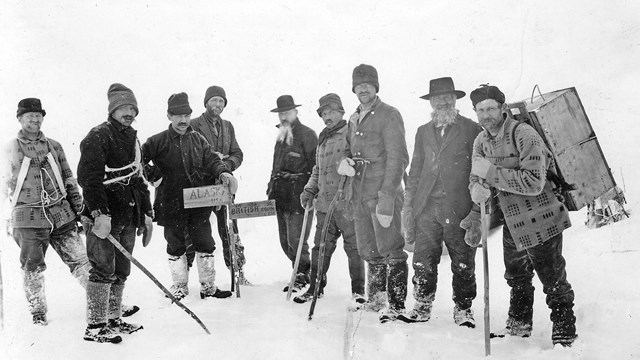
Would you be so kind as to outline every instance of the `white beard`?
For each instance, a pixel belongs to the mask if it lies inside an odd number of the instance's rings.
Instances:
[[[292,130],[291,126],[281,124],[279,128],[278,136],[277,140],[282,143],[286,141],[286,145],[291,145],[293,141],[293,137]]]
[[[436,126],[439,127],[448,126],[454,123],[455,119],[460,111],[454,108],[450,108],[443,110],[433,110],[431,114],[431,118],[436,122]]]

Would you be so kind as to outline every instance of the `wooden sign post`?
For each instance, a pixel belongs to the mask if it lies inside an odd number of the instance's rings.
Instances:
[[[229,218],[232,219],[249,218],[256,217],[271,216],[276,214],[275,200],[267,200],[265,201],[251,202],[235,204],[231,204],[229,207]]]
[[[231,203],[231,195],[226,185],[212,185],[211,186],[207,186],[192,188],[187,188],[183,189],[184,208],[188,209],[189,208],[208,207],[222,205],[227,205]]]

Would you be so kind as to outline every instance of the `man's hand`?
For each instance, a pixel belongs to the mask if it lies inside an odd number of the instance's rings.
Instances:
[[[238,187],[238,183],[235,177],[229,173],[222,173],[219,177],[220,180],[222,184],[228,186],[229,190],[232,195],[236,193]]]
[[[394,196],[389,194],[384,193],[380,191],[378,193],[378,203],[376,206],[376,217],[379,222],[383,227],[387,228],[390,226],[393,219],[394,207]]]
[[[478,183],[474,183],[472,187],[470,192],[472,201],[483,206],[484,203],[490,198],[491,194],[491,190],[483,184]]]
[[[92,229],[93,233],[99,238],[104,239],[110,234],[111,228],[111,217],[105,214],[101,214],[94,219],[94,223]]]
[[[144,224],[137,229],[137,234],[138,236],[142,235],[143,236],[142,241],[143,247],[145,247],[150,243],[152,235],[153,229],[152,217],[147,215],[145,215],[145,219]]]
[[[83,215],[81,215],[80,218],[81,224],[83,228],[86,237],[91,231],[94,223],[94,222],[90,217]]]
[[[355,174],[355,161],[350,158],[346,157],[340,161],[340,162],[337,170],[338,174],[345,176],[353,177]]]
[[[476,157],[472,159],[472,165],[471,174],[475,175],[483,179],[486,179],[489,169],[492,165],[492,163],[488,160],[484,158],[480,157]]]
[[[315,199],[315,194],[314,194],[310,191],[306,189],[300,194],[300,203],[302,207],[306,210],[310,210],[314,208],[313,202],[314,197]]]
[[[480,244],[482,236],[481,225],[481,215],[479,212],[472,210],[460,223],[460,227],[466,230],[464,240],[466,244],[472,247],[476,247]]]

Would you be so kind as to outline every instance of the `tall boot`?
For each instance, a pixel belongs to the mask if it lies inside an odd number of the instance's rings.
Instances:
[[[188,273],[187,258],[184,254],[180,256],[175,256],[169,255],[168,260],[170,270],[172,278],[173,284],[170,289],[173,295],[179,300],[183,299],[185,297],[189,294],[188,283]]]
[[[391,264],[387,266],[387,285],[388,301],[389,305],[387,309],[380,315],[379,319],[382,323],[395,320],[400,315],[404,313],[405,307],[405,302],[407,295],[408,267],[407,262],[403,260],[403,262]]]
[[[88,325],[84,335],[84,340],[99,342],[108,342],[117,343],[122,341],[121,337],[111,331],[107,324],[108,320],[110,290],[111,284],[107,283],[98,283],[89,281],[86,288],[87,302],[87,321]]]
[[[44,281],[44,276],[42,272],[36,271],[24,271],[23,285],[30,312],[32,315],[34,324],[43,325],[43,326],[48,324],[46,316],[47,310]]]
[[[532,326],[534,295],[535,287],[529,282],[518,284],[512,286],[510,293],[510,304],[508,314],[508,318],[506,322],[506,332],[512,336],[529,337],[531,334]]]
[[[553,322],[552,337],[553,344],[559,344],[565,347],[570,347],[577,337],[575,324],[576,320],[573,309],[574,303],[563,303],[551,307],[551,313],[550,318]]]
[[[199,279],[201,286],[200,295],[202,300],[207,297],[226,298],[231,296],[231,292],[218,289],[215,283],[215,275],[216,275],[214,263],[214,255],[212,252],[211,254],[196,252],[196,261],[198,269]]]
[[[374,264],[368,263],[367,292],[368,297],[365,306],[365,310],[377,312],[386,307],[387,303],[387,264]]]
[[[122,312],[122,300],[124,288],[124,284],[111,284],[110,290],[108,314],[108,326],[115,334],[130,334],[143,328],[143,325],[127,323],[121,320]]]

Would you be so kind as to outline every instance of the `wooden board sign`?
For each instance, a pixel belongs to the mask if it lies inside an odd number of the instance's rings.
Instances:
[[[275,200],[265,200],[267,201],[249,202],[245,203],[233,204],[229,205],[229,218],[232,219],[247,218],[256,217],[271,216],[276,214]]]
[[[228,205],[231,201],[231,196],[227,186],[223,185],[212,185],[208,186],[191,188],[187,188],[183,189],[184,208],[191,208],[208,207],[220,205]]]

